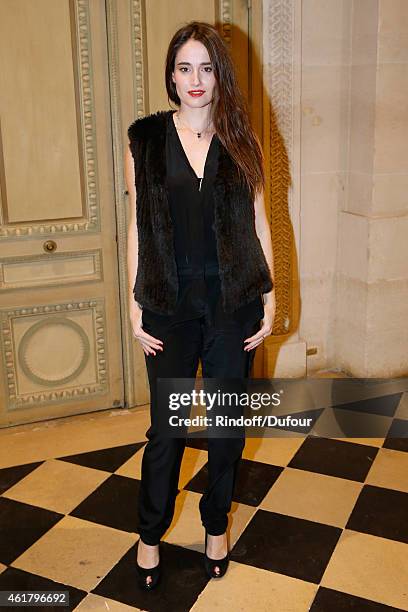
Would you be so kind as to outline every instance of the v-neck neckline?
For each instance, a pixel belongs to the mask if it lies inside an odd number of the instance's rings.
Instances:
[[[170,120],[178,142],[180,149],[191,172],[195,179],[200,182],[199,190],[201,190],[202,183],[205,177],[209,159],[211,148],[215,140],[216,133],[213,134],[208,148],[204,166],[203,175],[202,177],[198,177],[195,171],[190,162],[180,138],[174,121],[173,116],[176,111],[171,111]]]

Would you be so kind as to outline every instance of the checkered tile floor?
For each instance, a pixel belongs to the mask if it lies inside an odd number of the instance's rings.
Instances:
[[[169,612],[223,610],[294,612],[379,611],[408,610],[408,393],[392,393],[386,409],[404,436],[381,439],[333,439],[314,437],[248,439],[239,472],[230,519],[231,562],[227,575],[220,580],[208,580],[202,567],[203,533],[197,502],[206,486],[207,466],[206,440],[190,440],[184,456],[174,521],[160,548],[165,571],[159,589],[146,594],[137,588],[135,564],[137,544],[136,508],[147,419],[126,410],[126,419],[80,420],[70,428],[26,429],[18,435],[11,430],[1,432],[0,471],[0,590],[70,590],[70,611],[117,611],[144,610]]]

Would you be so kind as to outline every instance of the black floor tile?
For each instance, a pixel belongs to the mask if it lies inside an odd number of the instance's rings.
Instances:
[[[184,490],[192,491],[198,493],[204,493],[207,487],[208,483],[208,462],[200,469],[188,483],[184,486]]]
[[[5,591],[9,590],[16,591],[69,591],[69,607],[55,606],[24,606],[25,608],[34,609],[35,611],[48,612],[52,611],[59,612],[75,609],[88,593],[82,590],[77,589],[71,586],[56,582],[46,578],[8,566],[0,575],[0,591]],[[1,607],[2,612],[7,612],[7,610],[19,610],[20,606],[7,608]]]
[[[114,474],[106,480],[76,507],[69,514],[75,517],[111,527],[128,532],[137,532],[136,520],[137,518],[137,505],[140,483],[138,480]]]
[[[0,469],[0,495],[2,494],[33,471],[44,462],[42,461],[38,462],[32,463],[27,464],[14,466]]]
[[[346,525],[346,528],[406,543],[408,543],[408,493],[392,490],[370,485],[364,485]]]
[[[258,510],[235,545],[231,553],[232,560],[283,574],[314,583],[319,583],[342,531],[341,529],[311,521],[262,510]]]
[[[195,449],[208,451],[208,439],[206,438],[199,438],[191,437],[189,436],[186,441],[186,446],[191,448],[195,448]]]
[[[0,497],[0,562],[8,566],[38,539],[56,524],[64,515],[49,510],[40,508],[3,497]]]
[[[209,580],[206,575],[203,566],[203,555],[198,552],[164,542],[160,546],[161,561],[163,569],[160,583],[152,592],[145,592],[139,588],[137,582],[136,557],[138,544],[136,543],[97,586],[92,593],[105,597],[151,612],[188,612]]]
[[[394,394],[386,395],[348,403],[338,404],[332,407],[339,409],[345,409],[350,411],[361,412],[368,414],[387,416],[394,416],[395,412],[397,409],[403,393],[396,393]]]
[[[310,612],[385,612],[404,612],[400,609],[345,593],[324,587],[320,587],[310,608]]]
[[[394,419],[383,445],[384,448],[388,448],[393,450],[397,450],[405,452],[408,452],[408,420],[404,419],[399,419]]]
[[[315,437],[307,437],[287,466],[290,467],[347,479],[363,482],[378,452],[378,448],[367,445],[359,444],[331,439]]]
[[[233,497],[233,501],[253,506],[258,506],[266,495],[284,468],[242,458],[239,464]],[[189,482],[184,488],[185,489],[199,493],[204,493],[207,487],[208,479],[208,464],[205,464]]]
[[[57,458],[61,460],[91,468],[103,470],[103,471],[114,472],[118,469],[140,449],[144,446],[146,442],[139,442],[137,443],[98,450],[77,454]]]
[[[278,419],[282,419],[282,425],[277,424],[272,427],[274,428],[265,429],[264,427],[265,437],[277,437],[284,438],[286,433],[296,433],[300,436],[306,436],[312,432],[318,423],[319,419],[326,409],[322,408],[319,408],[317,409],[312,409],[295,412],[297,413],[290,412],[285,414],[281,414],[277,416]],[[289,416],[297,419],[301,422],[307,422],[308,419],[311,425],[295,425],[290,423],[286,424],[284,419]],[[249,428],[248,432],[255,431],[257,430]]]
[[[334,408],[326,429],[318,428],[314,431],[322,438],[330,438],[332,435],[338,438],[374,438],[378,438],[385,439],[392,424],[392,417],[374,414],[369,414],[353,410]],[[332,429],[331,421],[333,418],[336,423],[336,430]],[[337,434],[333,432],[341,431]]]
[[[234,494],[233,497],[234,501],[253,506],[258,506],[264,498],[279,476],[284,468],[282,467],[255,461],[242,458],[239,464]]]

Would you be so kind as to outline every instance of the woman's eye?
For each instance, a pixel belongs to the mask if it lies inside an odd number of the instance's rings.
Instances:
[[[208,66],[203,69],[207,72],[211,72],[212,71],[212,67]]]

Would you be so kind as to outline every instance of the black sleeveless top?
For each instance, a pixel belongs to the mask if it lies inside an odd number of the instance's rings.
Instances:
[[[221,324],[232,319],[241,324],[257,321],[264,316],[263,302],[261,295],[228,315],[223,309],[214,224],[214,203],[212,193],[212,188],[218,165],[218,136],[214,134],[208,152],[202,177],[198,177],[189,162],[177,132],[171,112],[167,123],[166,148],[166,160],[167,170],[166,183],[168,188],[170,211],[174,229],[174,242],[179,284],[178,298],[175,312],[171,315],[165,315],[143,308],[143,324],[151,324],[153,336],[155,330],[164,333],[171,324],[197,318],[207,314],[212,324]]]

